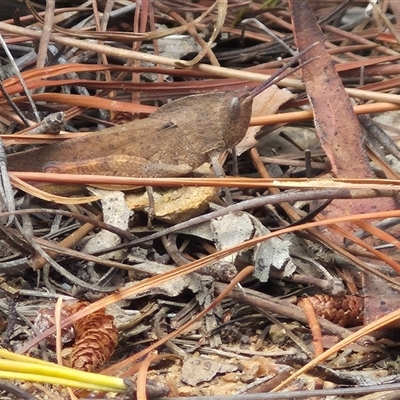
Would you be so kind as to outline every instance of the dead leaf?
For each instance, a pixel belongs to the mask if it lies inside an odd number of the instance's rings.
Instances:
[[[171,223],[178,223],[187,220],[204,212],[207,208],[210,200],[215,196],[217,189],[210,187],[188,187],[165,189],[154,188],[153,193],[155,209],[155,218]],[[148,209],[149,205],[149,198],[147,193],[143,193],[137,194],[133,193],[126,196],[126,203],[129,208],[138,211],[144,211]]]
[[[282,105],[291,99],[295,97],[291,92],[286,89],[281,89],[274,85],[273,85],[254,98],[252,109],[252,117],[270,115],[275,114],[281,105]],[[236,147],[236,154],[240,155],[257,144],[255,137],[262,127],[263,126],[254,126],[248,128],[245,136]]]
[[[270,233],[268,229],[260,223],[258,219],[245,212],[236,212],[212,220],[210,224],[211,228],[214,233],[214,240],[217,250],[222,250],[239,244],[254,237]],[[262,282],[268,281],[271,266],[281,272],[283,276],[289,276],[295,271],[296,267],[292,261],[289,252],[289,248],[292,242],[276,237],[257,245],[254,249],[252,257],[255,269],[254,276]],[[233,264],[240,253],[235,253],[222,259]],[[236,227],[232,231],[232,226]]]
[[[125,202],[124,193],[119,191],[111,191],[94,188],[91,188],[90,191],[97,196],[101,196],[101,200],[103,213],[103,218],[104,222],[124,230],[128,230],[128,224],[131,213],[130,209],[126,206]],[[98,233],[87,242],[82,251],[87,253],[91,253],[115,246],[121,243],[121,238],[113,232],[102,230]],[[102,256],[108,259],[120,259],[121,256],[121,252],[112,252],[114,253],[109,253]]]
[[[195,387],[198,383],[210,381],[218,374],[232,372],[236,371],[238,368],[237,366],[227,363],[204,358],[196,357],[188,357],[184,362],[182,368],[182,373],[181,380],[185,383]]]

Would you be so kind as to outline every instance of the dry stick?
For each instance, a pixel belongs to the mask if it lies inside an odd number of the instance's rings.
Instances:
[[[175,67],[179,66],[182,61],[154,55],[123,49],[114,48],[109,46],[62,36],[58,35],[52,34],[50,40],[64,45],[94,52],[98,52],[117,57],[167,65]],[[198,64],[190,68],[198,71],[222,77],[232,77],[261,82],[265,81],[269,76],[263,74],[226,68],[203,64]],[[392,94],[385,94],[369,91],[345,88],[345,90],[350,96],[367,100],[390,102],[400,105],[400,96]],[[0,22],[0,29],[10,33],[23,36],[27,36],[38,39],[41,37],[41,32]],[[304,89],[304,85],[299,80],[286,78],[277,83],[279,86],[288,87],[293,87],[297,89]]]
[[[309,298],[304,298],[299,302],[299,306],[303,309],[308,320],[308,322],[312,335],[313,339],[314,353],[316,357],[322,354],[324,350],[323,346],[323,342],[321,328],[316,315],[315,310]]]
[[[71,249],[66,249],[55,243],[40,238],[24,236],[25,242],[24,250],[26,247],[26,243],[28,243],[33,247],[45,261],[50,264],[62,275],[66,276],[69,280],[78,285],[84,287],[90,287],[93,291],[112,292],[119,287],[111,287],[104,289],[100,287],[89,284],[76,278],[57,263],[47,254],[49,253],[66,254],[66,255],[80,259],[96,262],[110,267],[134,269],[134,266],[130,266],[120,263],[85,254]],[[15,266],[12,265],[8,267],[1,266],[0,271],[3,273],[15,271]],[[25,209],[11,213],[11,212],[4,213],[4,215],[20,214]],[[109,230],[115,228],[105,223],[104,228]],[[47,253],[40,248],[39,245],[48,250]],[[127,233],[121,230],[119,231],[123,233],[122,238]],[[60,211],[53,210],[57,215]],[[37,212],[42,212],[43,210],[38,209]],[[104,223],[98,221],[99,225]],[[31,263],[27,259],[26,263]],[[38,267],[42,267],[40,263]],[[78,214],[77,219],[80,219]],[[28,239],[32,241],[29,243]]]
[[[6,209],[11,212],[15,212],[15,200],[13,190],[7,170],[7,165],[6,156],[4,148],[3,142],[0,137],[0,207]],[[15,217],[10,214],[8,219],[7,226],[9,226]]]
[[[273,179],[233,177],[217,178],[150,178],[120,177],[103,175],[43,173],[44,172],[25,172],[9,171],[12,183],[17,179],[21,178],[34,182],[51,182],[86,185],[111,184],[115,187],[116,185],[129,186],[125,189],[137,188],[137,186],[151,186],[174,187],[190,186],[195,187],[201,186],[218,187],[224,187],[228,186],[242,188],[252,188],[257,187],[261,188],[272,187],[276,187],[299,190],[310,189],[329,189],[338,187],[343,189],[352,190],[370,190],[371,197],[379,197],[372,190],[379,190],[379,194],[385,190],[394,191],[400,191],[400,180],[396,179],[364,178],[337,178],[321,179],[299,178],[279,178]],[[99,200],[99,196],[91,196],[91,201]],[[64,197],[56,196],[64,200],[69,199]],[[382,197],[387,197],[389,194],[383,194]],[[51,197],[47,197],[46,200],[51,201]],[[51,193],[41,192],[51,196]],[[21,184],[22,180],[17,183]]]
[[[299,347],[301,351],[305,354],[311,359],[313,355],[312,351],[308,348],[304,342],[297,336],[295,334],[290,327],[286,327],[283,322],[281,322],[277,317],[276,319],[273,315],[266,311],[260,308],[258,308],[259,311],[263,314],[264,314],[267,319],[276,326],[283,331],[285,331],[286,336],[290,339]],[[283,314],[279,314],[280,317]]]
[[[149,21],[149,26],[152,31],[156,31],[156,26],[154,10],[154,3],[153,5],[151,1],[149,4],[149,16],[150,14]],[[153,42],[154,54],[159,55],[160,51],[159,46],[159,44],[157,40],[153,40]],[[157,75],[157,82],[163,82],[164,78],[163,74],[159,73]],[[156,64],[155,67],[157,68],[161,68],[160,65]]]
[[[138,2],[135,9],[134,13],[133,22],[133,32],[142,34],[144,30],[145,31],[148,15],[149,8],[149,4],[148,0],[143,2]],[[131,95],[132,102],[140,103],[140,92],[132,92]],[[143,42],[140,40],[132,43],[132,51],[138,51]],[[131,78],[133,83],[140,83],[140,75],[133,73]],[[135,60],[128,64],[131,66],[137,67],[141,64],[136,60]]]
[[[345,388],[341,387],[331,389],[313,390],[293,390],[277,393],[269,393],[276,385],[276,384],[272,387],[267,386],[265,390],[261,392],[255,392],[243,394],[226,395],[222,397],[215,396],[187,397],[168,397],[168,400],[192,400],[196,399],[207,400],[236,400],[239,398],[243,400],[298,400],[302,399],[309,400],[315,397],[327,399],[327,396],[333,396],[333,398],[350,398],[356,398],[359,400],[367,400],[366,398],[360,396],[361,394],[374,393],[380,393],[379,397],[368,397],[369,400],[375,400],[379,398],[387,400],[398,400],[398,392],[400,389],[400,383],[392,383],[390,384],[380,384]],[[396,397],[382,397],[386,391],[395,391]],[[279,374],[269,381],[282,382],[282,379],[275,379],[276,377],[280,378],[283,374]]]
[[[58,254],[87,261],[90,261],[102,265],[114,268],[123,269],[130,271],[134,271],[138,269],[133,265],[125,264],[118,262],[94,256],[90,254],[85,253],[75,250],[62,247],[55,243],[51,241],[47,241],[41,238],[33,237],[32,240],[39,245],[48,252],[55,252]],[[91,285],[90,289],[96,291],[111,292],[119,288],[118,286],[116,287],[100,288],[97,286]],[[88,284],[83,284],[75,283],[78,285],[84,287],[88,287]],[[60,273],[65,275],[66,271],[62,268]],[[143,271],[140,268],[139,271]],[[73,280],[75,278],[69,278]],[[71,275],[70,273],[67,274]]]
[[[306,121],[313,119],[313,110],[306,110],[304,111],[297,111],[285,113],[282,113],[266,116],[253,117],[250,122],[250,126],[265,125],[272,125],[284,123]],[[382,102],[353,106],[353,109],[356,114],[362,114],[375,113],[389,111],[396,111],[400,109],[400,105],[384,101]],[[386,99],[389,101],[391,99]]]
[[[306,162],[303,160],[298,160],[294,159],[289,156],[284,158],[280,155],[278,156],[274,156],[268,157],[264,156],[260,156],[260,161],[264,164],[277,164],[282,166],[297,167],[306,167]],[[314,169],[318,169],[324,171],[328,170],[329,168],[328,164],[323,162],[317,162],[311,161],[310,167]],[[314,153],[313,151],[312,156],[315,157]],[[304,155],[301,156],[304,158]]]
[[[205,47],[203,47],[201,51],[192,59],[188,61],[184,61],[182,60],[179,64],[180,66],[189,67],[194,65],[200,62],[211,48],[213,43],[214,43],[222,29],[226,19],[228,4],[228,0],[220,0],[216,2],[210,7],[210,11],[217,3],[217,16],[213,31]]]
[[[96,0],[93,3],[93,12],[95,21],[96,31],[106,31],[107,24],[110,16],[110,12],[113,6],[114,1],[107,1],[104,7],[102,18],[100,23],[99,13]],[[106,55],[103,53],[98,54],[98,62],[108,66],[108,61]],[[111,76],[111,72],[107,70],[108,71],[104,71],[104,75],[107,82],[112,80]],[[115,97],[115,94],[112,92],[110,95],[111,98]],[[102,41],[101,44],[105,44]]]
[[[47,53],[53,24],[55,8],[55,0],[46,0],[46,7],[41,37],[39,43],[39,47],[37,60],[36,65],[37,68],[41,68],[45,66],[46,61],[47,57]]]
[[[62,316],[63,302],[63,298],[59,297],[56,302],[55,308],[54,311],[54,321],[56,328],[56,352],[57,362],[59,365],[63,365],[62,348],[62,330],[60,324],[61,324]]]
[[[153,361],[157,358],[155,353],[151,353],[149,354],[148,354],[144,361],[141,362],[141,365],[139,370],[137,374],[137,400],[147,400],[146,388],[147,374],[150,367],[152,361]]]

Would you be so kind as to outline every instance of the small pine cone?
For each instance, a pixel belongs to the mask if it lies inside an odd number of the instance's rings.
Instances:
[[[317,315],[338,325],[344,327],[351,327],[361,325],[363,322],[363,299],[353,295],[347,295],[338,297],[322,294],[309,297]]]
[[[70,363],[71,367],[90,372],[96,371],[112,354],[117,343],[118,333],[113,323],[114,317],[110,315],[106,315],[104,309],[101,309],[77,321],[74,326],[76,334],[76,340],[71,352]],[[72,308],[75,313],[90,303],[79,302]]]

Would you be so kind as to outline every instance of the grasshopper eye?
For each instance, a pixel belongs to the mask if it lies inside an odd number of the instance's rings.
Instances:
[[[230,115],[231,115],[235,116],[240,114],[240,107],[241,107],[240,103],[240,99],[237,97],[233,97],[229,105],[230,109]]]

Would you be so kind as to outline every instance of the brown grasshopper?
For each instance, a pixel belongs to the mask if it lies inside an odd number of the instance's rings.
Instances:
[[[174,177],[187,175],[201,165],[210,160],[210,156],[232,148],[244,137],[250,121],[253,98],[266,88],[293,72],[288,70],[315,44],[305,49],[258,87],[252,90],[244,89],[228,92],[217,92],[187,96],[164,105],[144,119],[113,127],[79,138],[66,140],[58,143],[13,154],[6,157],[9,171],[50,172],[78,174],[95,174],[132,177]],[[44,189],[53,192],[58,190]],[[303,67],[299,65],[294,70]]]

